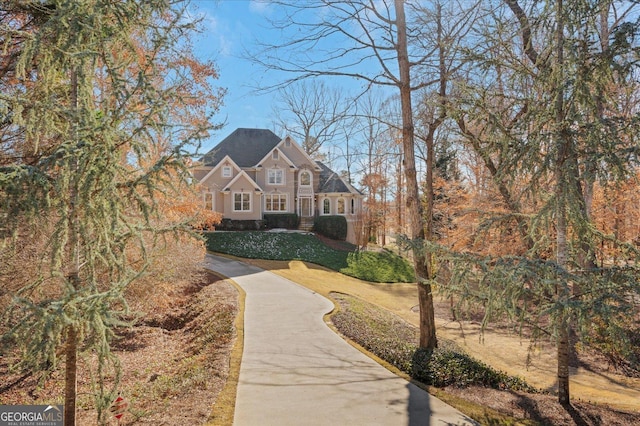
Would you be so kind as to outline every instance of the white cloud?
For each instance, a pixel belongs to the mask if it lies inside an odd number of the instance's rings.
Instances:
[[[249,4],[249,8],[251,12],[263,15],[268,13],[270,9],[271,4],[269,0],[251,0]]]

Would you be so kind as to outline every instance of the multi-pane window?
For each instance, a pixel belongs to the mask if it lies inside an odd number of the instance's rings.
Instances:
[[[222,177],[223,177],[227,178],[232,176],[232,170],[230,166],[223,166],[222,169]]]
[[[274,150],[272,153],[272,159],[274,160],[278,160],[279,158],[279,154],[277,150]]]
[[[345,215],[345,202],[344,198],[339,198],[337,202],[337,214]]]
[[[233,211],[251,211],[251,193],[234,193],[234,204]]]
[[[331,207],[330,200],[329,198],[325,198],[323,201],[323,214],[326,215],[330,215],[331,213]]]
[[[268,194],[265,198],[265,211],[278,211],[280,212],[287,211],[287,194]]]
[[[284,170],[282,169],[269,169],[268,172],[268,178],[267,180],[269,185],[282,185],[284,182]]]

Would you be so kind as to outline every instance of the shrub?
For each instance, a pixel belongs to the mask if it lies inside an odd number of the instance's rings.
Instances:
[[[271,229],[275,228],[296,229],[298,225],[299,221],[298,215],[294,213],[280,213],[278,214],[265,214],[264,219],[266,228]]]
[[[523,380],[494,369],[462,352],[446,349],[429,350],[424,348],[418,348],[413,355],[411,365],[411,376],[424,383],[438,387],[454,386],[459,387],[467,387],[473,385],[482,386],[495,389],[505,389],[532,392],[536,391]]]
[[[332,316],[332,321],[339,331],[366,349],[423,383],[439,387],[451,386],[464,387],[475,385],[499,389],[520,390],[530,392],[538,391],[519,377],[510,376],[468,356],[453,342],[439,339],[440,347],[432,351],[416,347],[418,329],[391,313],[355,297],[339,294],[332,294],[336,301],[340,303],[341,309]]]
[[[219,230],[230,231],[244,231],[259,230],[264,229],[264,220],[232,220],[225,217],[215,228]]]
[[[347,222],[345,216],[319,216],[315,218],[314,225],[314,231],[331,239],[345,241],[347,236]]]
[[[340,304],[342,308],[330,318],[338,330],[371,352],[403,371],[408,372],[411,366],[411,358],[416,349],[417,332],[416,328],[401,320],[360,299],[345,295],[332,295]]]

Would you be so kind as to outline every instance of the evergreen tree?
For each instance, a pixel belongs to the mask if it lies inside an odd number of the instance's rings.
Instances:
[[[612,182],[633,172],[639,150],[633,136],[637,131],[637,117],[627,113],[621,104],[623,88],[630,83],[637,87],[633,71],[636,67],[637,47],[634,37],[638,30],[638,22],[624,22],[615,11],[616,1],[527,2],[524,8],[517,0],[504,0],[506,10],[492,10],[493,27],[501,30],[499,39],[487,34],[486,52],[472,52],[478,71],[468,98],[476,114],[472,119],[485,122],[495,138],[487,137],[482,142],[464,126],[459,126],[483,158],[503,196],[513,213],[519,213],[519,228],[528,242],[528,251],[519,255],[498,257],[449,253],[454,267],[451,281],[445,287],[446,291],[459,297],[462,304],[480,304],[485,310],[487,322],[501,315],[531,328],[534,340],[542,335],[553,336],[557,345],[559,402],[570,404],[569,379],[570,339],[588,337],[594,321],[619,324],[620,316],[638,309],[629,295],[638,294],[638,250],[619,241],[617,248],[625,254],[625,263],[602,262],[602,267],[596,268],[595,248],[601,241],[614,239],[597,231],[591,219],[586,194],[598,175],[603,182]],[[536,200],[532,212],[524,221],[509,185],[525,176],[527,180],[527,196]],[[519,38],[507,37],[504,30],[516,31]],[[508,39],[520,40],[518,46],[505,43]],[[467,112],[458,111],[461,125]],[[498,87],[492,83],[496,74],[500,77]]]
[[[2,340],[3,356],[9,357],[19,350],[14,366],[30,372],[52,372],[63,358],[65,363],[65,424],[75,424],[77,355],[86,353],[97,360],[93,378],[98,422],[105,422],[105,411],[116,392],[118,361],[109,350],[115,328],[124,324],[128,311],[124,293],[127,287],[145,272],[149,235],[180,230],[180,225],[157,229],[158,207],[156,195],[187,184],[186,144],[197,143],[210,127],[208,115],[216,109],[215,101],[208,113],[201,95],[206,92],[206,99],[216,99],[208,80],[216,75],[211,63],[199,65],[182,39],[196,27],[185,18],[184,9],[166,1],[37,0],[6,2],[2,7],[2,41],[12,52],[3,65],[0,111],[2,126],[0,177],[0,212],[6,219],[7,238],[3,243],[3,255],[19,252],[21,243],[38,233],[45,241],[40,261],[26,281],[11,285],[1,301],[6,310]],[[107,388],[109,376],[115,387]]]

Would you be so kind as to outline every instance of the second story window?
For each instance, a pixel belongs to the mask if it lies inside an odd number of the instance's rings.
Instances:
[[[311,183],[311,174],[307,171],[302,171],[300,175],[300,185],[305,186],[309,186]]]
[[[227,178],[232,176],[232,170],[230,166],[223,166],[222,171],[222,177],[223,177]]]
[[[271,185],[283,185],[284,183],[284,170],[280,169],[268,169],[267,183]]]
[[[279,154],[277,150],[274,150],[272,153],[272,159],[274,160],[278,160],[279,158]]]

